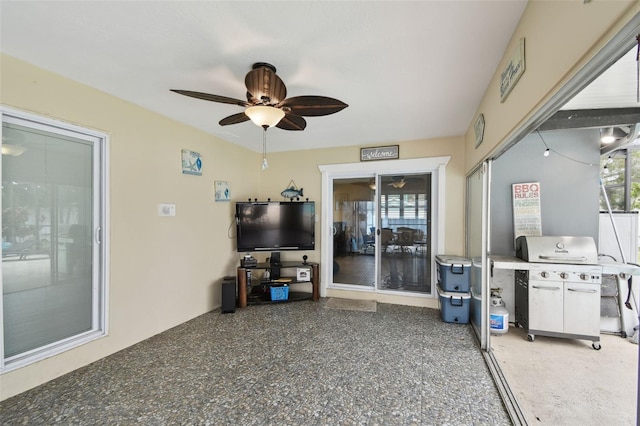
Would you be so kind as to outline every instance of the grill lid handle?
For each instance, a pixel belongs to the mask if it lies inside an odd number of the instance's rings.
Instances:
[[[575,257],[557,256],[539,255],[540,260],[541,259],[547,260],[562,261],[575,261],[584,262],[588,259],[587,258],[583,256]]]

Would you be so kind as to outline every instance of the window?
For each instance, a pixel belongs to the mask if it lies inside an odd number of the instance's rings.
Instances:
[[[611,153],[606,156],[601,157],[601,178],[606,191],[608,200],[613,211],[629,211],[640,210],[640,150],[629,150],[623,149]],[[601,193],[600,206],[600,210],[608,210],[606,200]]]
[[[430,180],[427,179],[428,183],[423,187],[417,187],[416,184],[420,180],[415,176],[404,177],[402,187],[385,189],[380,197],[382,227],[413,226],[420,222],[423,233],[427,233],[426,223],[421,223],[429,219],[428,210],[428,202],[430,186]],[[383,187],[388,184],[387,180],[393,184],[395,177],[383,178]],[[405,178],[408,183],[405,187]]]
[[[105,257],[106,135],[24,113],[2,109],[2,284],[0,346],[2,357],[0,369],[7,370],[19,367],[63,351],[104,335],[106,331],[106,278]]]

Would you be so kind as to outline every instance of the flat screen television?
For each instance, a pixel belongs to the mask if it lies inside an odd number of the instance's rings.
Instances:
[[[315,250],[315,203],[307,201],[303,202],[283,202],[236,202],[237,248],[237,252],[268,251],[293,250]]]

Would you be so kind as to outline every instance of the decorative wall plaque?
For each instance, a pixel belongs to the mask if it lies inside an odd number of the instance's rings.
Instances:
[[[182,173],[187,174],[201,176],[202,174],[202,160],[200,155],[198,152],[182,149]]]
[[[500,94],[501,104],[507,98],[509,94],[515,86],[525,70],[525,39],[521,38],[513,54],[501,74],[500,89]]]
[[[231,197],[230,190],[228,182],[224,181],[215,181],[214,183],[215,197],[215,201],[230,201]]]
[[[530,182],[526,183],[520,183],[512,184],[513,215],[514,223],[514,240],[519,236],[523,235],[528,236],[538,236],[542,235],[541,226],[541,208],[540,201],[541,191],[539,182]]]
[[[379,147],[365,148],[361,148],[361,156],[360,160],[363,161],[386,160],[399,158],[399,145],[395,145],[391,146]]]
[[[482,143],[484,134],[485,122],[483,114],[480,114],[476,121],[474,125],[475,137],[475,146],[476,148]]]

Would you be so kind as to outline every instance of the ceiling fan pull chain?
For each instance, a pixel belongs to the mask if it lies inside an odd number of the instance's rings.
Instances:
[[[261,168],[261,170],[265,171],[268,167],[268,164],[266,156],[266,137],[267,125],[262,128],[264,129],[263,134],[263,158]]]

